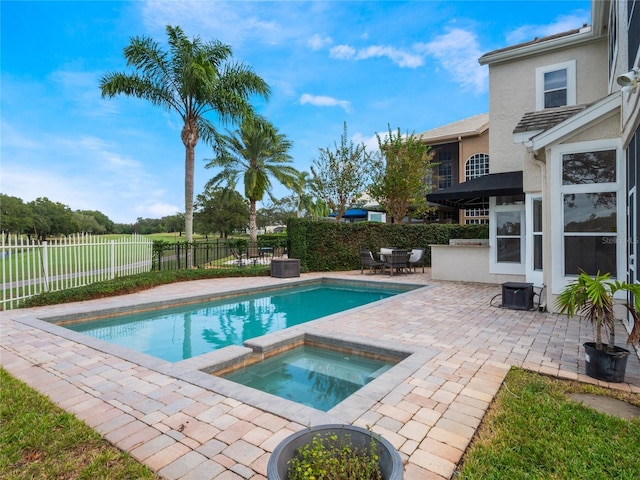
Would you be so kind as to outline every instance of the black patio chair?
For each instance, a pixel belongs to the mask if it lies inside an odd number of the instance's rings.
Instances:
[[[422,267],[422,271],[424,274],[425,260],[425,250],[420,248],[416,248],[411,250],[411,252],[408,263],[409,268],[410,272],[412,268],[415,273],[417,267]]]
[[[383,264],[383,273],[388,267],[390,271],[390,275],[394,275],[394,271],[398,273],[403,272],[406,274],[408,273],[408,266],[409,254],[408,250],[402,249],[394,249],[390,256],[385,254],[385,261]]]
[[[376,269],[380,269],[382,273],[383,263],[375,260],[373,253],[369,250],[360,250],[361,270],[361,274],[363,274],[364,269],[367,268],[370,270],[370,274],[375,273]]]

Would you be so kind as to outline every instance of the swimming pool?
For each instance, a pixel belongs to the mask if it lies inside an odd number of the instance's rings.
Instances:
[[[231,345],[242,345],[244,341],[373,302],[417,288],[412,285],[368,285],[364,282],[316,281],[249,294],[229,296],[204,303],[111,317],[103,320],[80,321],[62,326],[87,335],[172,362],[184,360]]]
[[[324,411],[329,410],[392,367],[397,361],[393,362],[367,357],[361,354],[343,352],[326,348],[303,345],[262,361],[221,376],[228,380]]]

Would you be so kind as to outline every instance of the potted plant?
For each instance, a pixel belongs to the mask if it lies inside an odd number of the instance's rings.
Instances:
[[[284,439],[275,449],[268,462],[267,474],[268,480],[299,480],[303,479],[328,480],[403,480],[403,466],[399,453],[387,440],[367,429],[350,425],[328,424],[315,426],[295,433]]]
[[[582,271],[577,279],[566,286],[557,298],[555,304],[561,313],[566,313],[569,318],[577,314],[581,314],[594,324],[596,333],[595,342],[585,342],[586,374],[594,378],[610,382],[623,382],[627,361],[630,351],[626,349],[615,345],[615,322],[614,305],[620,304],[627,309],[633,320],[632,329],[627,340],[627,345],[637,343],[640,339],[640,284],[630,284],[623,281],[612,280],[609,273],[602,274],[598,273],[593,277]],[[627,302],[623,301],[619,302],[613,300],[617,292],[626,292],[631,294],[632,301]],[[603,329],[607,334],[607,343],[603,343]]]

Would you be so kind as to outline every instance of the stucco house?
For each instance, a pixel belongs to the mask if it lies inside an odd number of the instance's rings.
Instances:
[[[616,278],[637,282],[638,210],[638,159],[640,152],[640,3],[636,1],[594,1],[592,5],[592,25],[486,53],[478,61],[489,68],[489,152],[490,158],[489,175],[428,196],[429,201],[464,207],[468,199],[483,197],[489,201],[490,246],[456,251],[443,247],[432,250],[433,275],[453,280],[531,283],[547,296],[546,307],[552,311],[556,294],[582,270],[591,273],[608,271]],[[452,264],[457,271],[455,279],[448,271]],[[456,263],[463,262],[468,268],[455,268]]]
[[[433,161],[437,163],[432,173],[432,188],[434,193],[487,174],[489,173],[489,116],[486,112],[417,134],[415,136],[431,147],[433,154]],[[488,201],[485,199],[479,202],[468,202],[468,208],[462,209],[444,203],[440,205],[436,204],[437,208],[430,217],[429,221],[435,223],[454,223],[467,224],[488,223]]]

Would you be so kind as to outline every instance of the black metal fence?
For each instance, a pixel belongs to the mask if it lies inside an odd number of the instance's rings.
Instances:
[[[278,244],[274,245],[265,245],[261,243],[252,243],[247,241],[218,239],[214,241],[196,242],[189,244],[185,242],[172,243],[168,242],[154,242],[154,254],[153,267],[157,270],[172,270],[188,268],[188,256],[193,255],[193,266],[199,268],[233,268],[269,265],[272,258],[286,256],[286,249]]]

